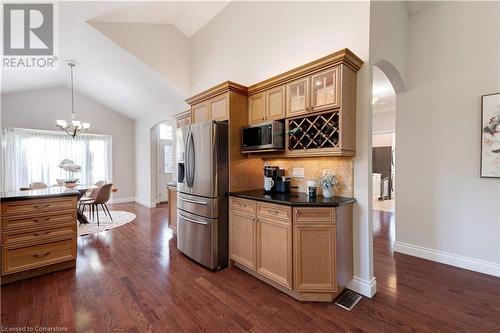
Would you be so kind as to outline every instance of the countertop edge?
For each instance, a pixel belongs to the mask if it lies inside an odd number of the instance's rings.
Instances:
[[[50,198],[60,197],[73,196],[77,196],[79,193],[75,189],[74,193],[73,191],[69,191],[61,193],[53,194],[35,194],[17,195],[6,197],[2,197],[0,198],[0,202],[16,201],[21,200],[39,199]]]
[[[295,207],[299,206],[304,207],[310,206],[321,207],[338,207],[353,204],[357,201],[355,198],[345,197],[333,197],[342,199],[342,202],[295,202],[258,197],[252,195],[239,192],[229,192],[227,195],[229,196],[242,198],[245,199],[277,204]]]

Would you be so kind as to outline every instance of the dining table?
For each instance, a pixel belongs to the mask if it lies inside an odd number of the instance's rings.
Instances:
[[[79,193],[77,197],[77,201],[81,201],[79,200],[89,191],[97,188],[100,187],[92,184],[79,184],[74,187],[67,189],[73,189],[78,191]],[[78,220],[80,224],[85,224],[89,223],[89,221],[83,212],[83,210],[78,207],[77,208],[77,220]],[[112,188],[111,192],[116,192],[117,190],[116,188]]]

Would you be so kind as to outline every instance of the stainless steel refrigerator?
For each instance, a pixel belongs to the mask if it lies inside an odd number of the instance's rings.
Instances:
[[[221,269],[227,266],[228,258],[228,200],[226,194],[228,190],[228,128],[227,123],[212,121],[205,121],[177,129],[177,152],[176,157],[178,170],[177,183],[177,248],[186,255],[203,265],[213,270]]]

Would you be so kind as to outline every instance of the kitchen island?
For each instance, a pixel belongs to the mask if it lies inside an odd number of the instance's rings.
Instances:
[[[233,265],[266,282],[295,298],[302,301],[332,301],[347,285],[353,277],[352,215],[354,198],[336,197],[329,199],[319,196],[313,199],[302,193],[280,194],[265,195],[262,189],[242,192],[230,193],[229,224],[229,239],[230,265]]]
[[[76,248],[77,240],[77,199],[80,191],[59,187],[53,187],[41,190],[3,192],[0,194],[1,236],[2,277],[1,282],[3,284],[67,268],[75,267],[77,254]]]

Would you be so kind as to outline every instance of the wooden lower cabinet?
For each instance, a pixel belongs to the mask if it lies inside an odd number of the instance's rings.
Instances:
[[[257,273],[261,274],[266,277],[288,288],[292,289],[293,285],[292,277],[293,273],[292,266],[292,227],[291,222],[283,221],[278,219],[274,220],[269,218],[258,217],[257,222]]]
[[[352,204],[334,208],[328,207],[292,207],[285,205],[273,204],[232,197],[230,201],[230,260],[238,267],[301,301],[332,301],[346,286],[353,276],[352,239]]]
[[[1,263],[2,284],[67,268],[75,267],[77,254],[77,212],[76,208],[77,202],[77,194],[67,195],[42,198],[35,197],[26,199],[9,198],[9,201],[1,202],[1,238],[2,242],[1,251],[2,265]]]
[[[174,234],[176,234],[177,220],[177,192],[176,188],[172,187],[168,187],[167,191],[168,191],[167,195],[168,207],[168,215],[169,217],[168,224]]]
[[[294,273],[295,289],[299,291],[319,291],[336,292],[336,287],[335,256],[336,251],[335,240],[335,224],[294,224]]]
[[[230,244],[230,259],[243,265],[255,271],[257,266],[256,249],[256,220],[255,216],[239,210],[231,209],[229,217],[230,225],[230,238],[229,236]]]

